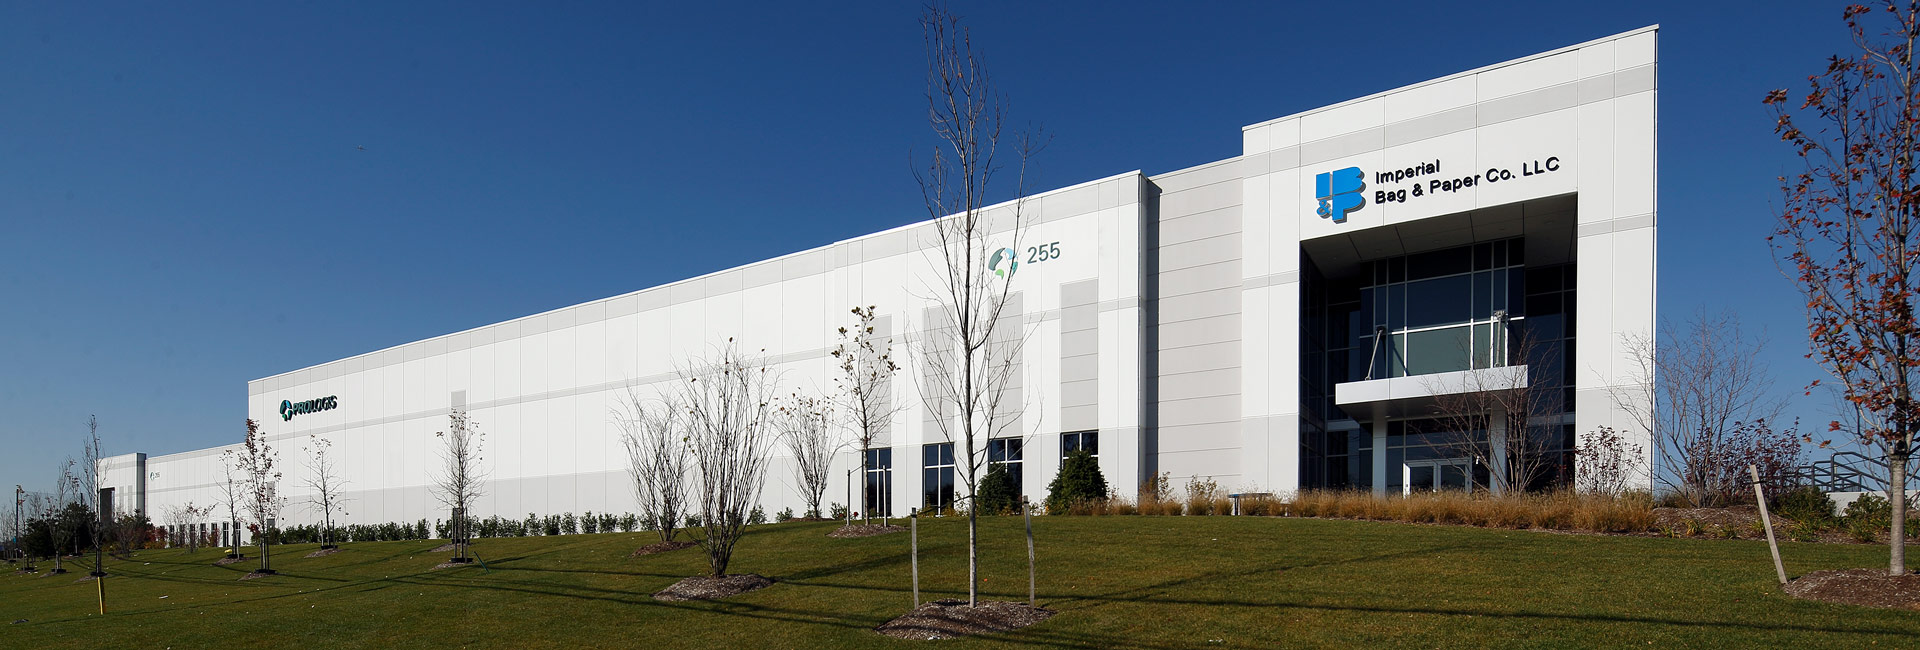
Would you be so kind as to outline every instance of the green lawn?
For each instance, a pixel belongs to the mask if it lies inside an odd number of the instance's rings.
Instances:
[[[1493,646],[1911,647],[1920,637],[1920,613],[1826,605],[1785,598],[1775,586],[1764,542],[1607,537],[1386,523],[1246,517],[1037,517],[1041,603],[1060,612],[1055,618],[1013,635],[956,643],[963,646],[1138,648],[1327,646]],[[834,523],[759,526],[739,547],[733,571],[772,575],[782,582],[765,590],[714,603],[659,603],[647,595],[705,566],[698,548],[632,559],[627,553],[653,538],[642,533],[486,540],[475,547],[491,568],[430,569],[446,555],[426,553],[439,542],[357,543],[328,558],[302,559],[311,546],[276,548],[278,577],[240,581],[252,563],[213,567],[218,552],[144,551],[132,561],[109,560],[108,616],[96,615],[95,586],[72,575],[49,577],[0,574],[0,624],[1,647],[382,647],[386,646],[820,648],[913,645],[869,630],[910,606],[906,534],[840,541],[824,537]],[[1025,551],[1017,517],[982,521],[984,590],[997,599],[1025,598]],[[964,521],[943,520],[922,525],[922,598],[964,594]],[[1885,565],[1885,548],[1786,543],[1788,572]]]

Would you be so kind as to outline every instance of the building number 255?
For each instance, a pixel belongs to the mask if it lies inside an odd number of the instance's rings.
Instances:
[[[1043,245],[1028,247],[1027,251],[1029,256],[1027,263],[1035,263],[1059,258],[1061,254],[1058,241]]]

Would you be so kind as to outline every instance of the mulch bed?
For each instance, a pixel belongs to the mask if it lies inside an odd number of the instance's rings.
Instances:
[[[1785,590],[1789,595],[1808,600],[1875,607],[1920,610],[1920,575],[1889,576],[1885,568],[1875,569],[1853,569],[1816,571],[1800,576],[1787,584]]]
[[[1054,615],[1054,610],[1032,607],[1022,602],[986,601],[971,607],[962,600],[939,600],[923,604],[908,613],[874,628],[877,633],[898,638],[918,640],[936,640],[1013,631],[1038,623]]]
[[[658,553],[666,552],[696,546],[697,544],[693,542],[683,541],[667,541],[663,542],[658,542],[641,547],[633,552],[629,557],[638,557]]]
[[[277,574],[261,573],[257,572],[251,572],[238,579],[242,580],[249,580],[269,577]]]
[[[427,552],[435,553],[446,552],[452,552],[458,549],[455,543],[448,543],[434,548]]]
[[[247,559],[243,556],[239,557],[224,557],[214,562],[215,566],[221,566],[228,565],[243,561]]]
[[[466,562],[462,563],[454,562],[444,562],[434,566],[433,569],[443,569],[464,567],[477,566],[477,563],[473,562]]]
[[[716,600],[749,592],[767,587],[775,583],[773,579],[755,574],[736,574],[718,577],[706,576],[698,576],[686,578],[652,595],[656,600],[667,601]]]
[[[339,552],[340,549],[336,548],[328,549],[317,550],[304,556],[306,558],[315,558],[328,556]]]
[[[904,532],[908,529],[902,526],[871,524],[849,524],[826,534],[831,538],[860,538],[895,533]]]

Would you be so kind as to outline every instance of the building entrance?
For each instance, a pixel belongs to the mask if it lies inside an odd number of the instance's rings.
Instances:
[[[1445,490],[1466,490],[1471,488],[1472,467],[1471,459],[1460,458],[1409,461],[1403,464],[1403,493],[1426,492]]]

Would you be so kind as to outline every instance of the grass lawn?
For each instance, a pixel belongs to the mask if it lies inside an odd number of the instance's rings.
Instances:
[[[1609,537],[1370,522],[1256,517],[1037,517],[1041,604],[1060,611],[1053,619],[1011,635],[949,643],[961,646],[1135,648],[1334,646],[1487,646],[1912,647],[1920,637],[1920,613],[1809,603],[1781,595],[1763,542]],[[392,646],[814,648],[910,646],[869,630],[910,606],[906,534],[843,540],[824,537],[836,523],[791,523],[758,527],[738,548],[733,570],[778,577],[775,586],[718,603],[660,603],[648,594],[705,568],[698,548],[630,559],[629,551],[655,539],[644,533],[483,540],[474,547],[490,568],[430,569],[447,555],[426,553],[440,542],[361,543],[325,558],[303,559],[311,545],[276,548],[276,577],[239,581],[255,562],[213,567],[219,552],[143,551],[132,561],[108,560],[108,615],[100,617],[84,562],[68,563],[73,573],[51,577],[0,573],[0,624],[3,647],[387,647]],[[1026,597],[1025,550],[1018,517],[982,520],[984,592],[1000,600]],[[943,519],[922,524],[922,598],[964,596],[965,522]],[[1885,547],[1785,543],[1789,574],[1827,568],[1885,566]]]

